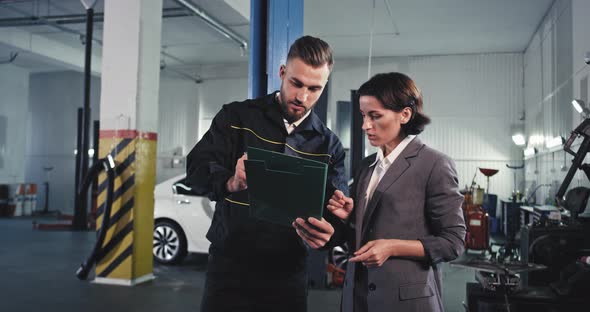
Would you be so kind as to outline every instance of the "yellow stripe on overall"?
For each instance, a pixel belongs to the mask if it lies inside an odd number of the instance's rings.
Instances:
[[[285,142],[281,142],[275,141],[265,138],[258,134],[253,130],[249,128],[230,125],[231,128],[237,130],[241,130],[246,131],[252,134],[257,138],[265,142],[277,145],[283,145],[295,152],[301,155],[313,156],[318,157],[327,157],[331,160],[332,155],[323,153],[313,153],[301,151],[296,149],[290,145]]]

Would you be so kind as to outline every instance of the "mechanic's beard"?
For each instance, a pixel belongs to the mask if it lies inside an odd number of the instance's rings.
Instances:
[[[301,113],[291,112],[289,109],[289,102],[284,98],[284,94],[282,91],[279,96],[280,97],[280,101],[279,105],[280,105],[283,117],[287,122],[292,123],[298,120],[304,116],[306,115],[309,110],[309,109],[302,105],[298,106],[304,109]]]

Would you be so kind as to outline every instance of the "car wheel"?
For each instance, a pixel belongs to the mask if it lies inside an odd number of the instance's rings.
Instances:
[[[153,254],[156,261],[165,264],[176,264],[181,262],[187,254],[187,243],[185,235],[181,228],[175,223],[165,220],[156,221],[153,234]]]
[[[337,246],[331,249],[329,255],[329,263],[333,264],[334,265],[338,268],[345,270],[348,260],[348,255],[349,251],[348,246],[345,242],[342,246]]]

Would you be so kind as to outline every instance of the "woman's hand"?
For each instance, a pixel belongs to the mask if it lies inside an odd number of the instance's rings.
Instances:
[[[380,239],[378,240],[370,241],[360,248],[358,251],[354,252],[354,257],[349,259],[350,262],[362,262],[365,266],[370,267],[378,267],[382,265],[389,257],[393,256],[393,252],[395,244],[396,239]]]
[[[353,199],[349,197],[345,196],[343,192],[337,189],[333,194],[328,203],[326,207],[336,216],[343,220],[347,220],[354,206]]]
[[[379,267],[390,257],[409,257],[417,259],[424,258],[425,256],[425,251],[421,241],[417,240],[385,239],[377,239],[379,240],[374,240],[367,243],[354,253],[354,257],[349,259],[350,262],[361,262],[368,267]]]

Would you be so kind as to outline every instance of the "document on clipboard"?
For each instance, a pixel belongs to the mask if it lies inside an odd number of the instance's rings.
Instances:
[[[248,185],[250,208],[250,215],[255,218],[277,224],[291,227],[292,222],[299,217],[305,218],[314,217],[321,220],[324,205],[327,176],[327,164],[320,162],[256,148],[248,147],[248,158],[245,162],[245,166]]]

